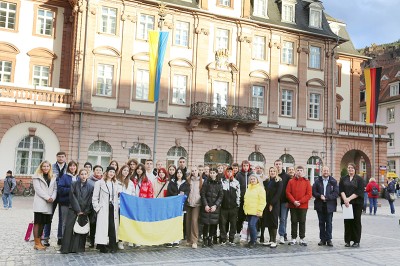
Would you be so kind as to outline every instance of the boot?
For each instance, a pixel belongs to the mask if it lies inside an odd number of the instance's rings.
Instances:
[[[34,244],[35,242],[34,247],[34,249],[37,250],[44,250],[47,248],[43,246],[41,242],[40,238],[34,238]]]
[[[213,247],[213,238],[212,237],[208,237],[208,245],[209,247]]]
[[[202,246],[203,248],[207,247],[208,243],[207,242],[207,236],[206,238],[203,234],[202,241],[203,239]]]

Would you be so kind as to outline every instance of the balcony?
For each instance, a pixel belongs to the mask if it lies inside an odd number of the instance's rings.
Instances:
[[[337,123],[337,127],[339,135],[357,136],[362,137],[372,137],[373,132],[373,128],[372,125],[367,124],[363,122],[350,121],[346,121],[338,120]],[[379,135],[381,136],[386,135],[387,127],[383,125],[376,125],[375,128],[375,135]]]
[[[65,89],[56,88],[48,87],[19,87],[14,85],[10,83],[10,85],[0,84],[0,102],[16,103],[23,104],[29,104],[33,105],[54,107],[63,108],[70,108],[70,104],[72,99],[72,95],[69,90]]]
[[[203,102],[196,102],[191,105],[190,114],[188,118],[189,124],[187,129],[192,130],[202,124],[204,128],[204,126],[208,127],[212,130],[219,129],[225,129],[232,131],[244,130],[248,132],[253,132],[256,126],[261,123],[259,120],[259,112],[258,108],[254,108],[239,106],[228,105],[224,106]]]

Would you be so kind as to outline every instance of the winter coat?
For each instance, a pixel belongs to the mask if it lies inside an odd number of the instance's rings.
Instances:
[[[135,178],[133,182],[134,184],[134,189],[135,193],[134,196],[137,196],[143,198],[152,198],[154,197],[154,193],[153,186],[151,182],[148,178],[144,178],[140,180],[137,178]]]
[[[258,213],[262,214],[264,209],[266,205],[266,195],[265,191],[263,187],[260,183],[258,183],[254,185],[253,184],[249,184],[245,193],[244,198],[244,204],[243,208],[246,215],[257,215],[257,212]]]
[[[387,191],[386,189],[387,193],[395,193],[396,189],[395,188],[396,182],[397,181],[393,180],[389,183],[388,182]]]
[[[109,204],[113,194],[114,196],[112,201],[114,209],[114,216],[115,232],[118,241],[118,227],[119,223],[118,206],[118,184],[111,182],[113,185],[111,189],[108,189],[105,181],[102,179],[95,183],[92,200],[93,209],[97,213],[97,217],[95,239],[95,243],[100,244],[107,245],[108,241],[109,212]]]
[[[289,205],[289,208],[293,208],[308,209],[308,203],[312,196],[312,189],[309,180],[306,179],[302,177],[295,177],[291,179],[290,179],[287,186],[286,191],[286,197],[288,201]],[[297,208],[294,204],[295,201],[299,201],[300,204]]]
[[[349,197],[353,194],[356,194],[358,197],[350,201],[350,204],[361,205],[361,207],[364,203],[364,180],[360,176],[356,175],[355,174],[351,182],[348,174],[347,176],[341,177],[339,184],[339,196],[342,192],[347,196],[345,197]],[[340,197],[341,199],[341,204],[344,204],[342,197]]]
[[[162,198],[166,197],[167,193],[167,190],[169,181],[167,180],[166,180],[163,182],[158,178],[157,177],[153,184],[154,192],[154,198]]]
[[[370,182],[369,182],[366,187],[365,190],[368,194],[368,198],[378,198],[379,196],[379,193],[378,194],[378,195],[372,195],[372,188],[375,187],[377,188],[378,192],[381,192],[380,191],[380,186],[374,181]]]
[[[240,206],[240,197],[241,199],[240,184],[238,180],[234,178],[232,180],[226,178],[222,180],[223,194],[223,198],[221,206],[222,209],[231,209],[236,208]]]
[[[201,199],[202,205],[201,209],[200,218],[201,223],[210,225],[211,224],[219,224],[219,217],[221,205],[223,198],[222,184],[219,179],[213,180],[210,178],[208,178],[203,185],[201,191]],[[216,206],[216,210],[213,212],[205,212],[205,206],[210,206],[208,207]]]
[[[252,171],[250,170],[247,172],[246,172],[242,169],[241,171],[237,173],[235,177],[238,181],[240,184],[240,191],[241,195],[240,200],[241,198],[241,202],[243,205],[244,197],[245,193],[249,183],[249,178],[252,173]]]
[[[314,208],[317,212],[321,212],[324,210],[324,206],[326,203],[326,209],[328,213],[335,212],[336,212],[337,204],[337,199],[339,195],[339,188],[337,182],[333,177],[329,176],[328,179],[328,183],[326,187],[326,189],[325,196],[324,194],[324,189],[323,178],[324,177],[320,176],[315,179],[315,182],[312,187],[312,194],[315,199],[314,202]],[[325,201],[321,200],[321,195],[324,195],[325,197]]]
[[[280,211],[280,201],[283,184],[281,177],[276,177],[273,179],[268,179],[263,182],[264,188],[266,192],[266,206],[264,210],[263,215],[264,225],[271,228],[278,228],[278,218]],[[270,210],[270,206],[272,206],[272,210]]]
[[[47,214],[53,214],[53,203],[48,203],[47,200],[51,198],[55,200],[57,196],[57,190],[56,179],[54,176],[51,180],[48,186],[43,176],[44,175],[36,174],[32,176],[33,185],[35,192],[33,203],[33,211],[35,212]]]
[[[196,207],[201,206],[200,184],[200,177],[198,176],[196,177],[190,176],[190,192],[187,201],[187,205],[190,207]]]
[[[172,179],[171,180],[168,184],[166,197],[179,195],[182,191],[184,195],[188,196],[190,191],[190,187],[186,180],[182,180],[182,182],[179,187],[176,178]],[[183,210],[186,211],[187,205],[187,197],[186,199]]]
[[[71,188],[71,184],[76,181],[77,178],[71,174],[69,173],[68,173],[61,176],[58,181],[57,188],[57,194],[58,202],[60,205],[69,206],[70,202],[69,200],[69,196]]]
[[[117,179],[117,183],[118,189],[117,188],[118,194],[118,202],[120,205],[120,193],[125,193],[129,195],[134,195],[135,191],[134,190],[134,185],[132,181],[130,180],[128,181],[128,185],[126,188],[125,184],[118,180]]]
[[[286,170],[281,170],[283,171],[279,174],[278,175],[282,180],[282,189],[280,201],[282,203],[287,203],[288,201],[286,194],[286,190],[288,183],[291,178],[285,171]]]
[[[16,187],[16,179],[12,176],[7,176],[4,180],[3,192],[1,193],[6,194],[12,194],[13,191]]]
[[[60,169],[57,162],[52,165],[53,177],[56,179],[57,183],[59,179],[62,175],[66,174],[67,168],[67,163],[64,163],[64,166]]]

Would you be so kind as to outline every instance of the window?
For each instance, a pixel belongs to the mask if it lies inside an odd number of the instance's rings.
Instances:
[[[231,165],[232,163],[232,156],[228,151],[224,150],[213,149],[213,150],[208,151],[204,156],[204,165],[207,165],[211,167],[216,167],[217,164],[227,164]]]
[[[217,29],[216,34],[216,47],[215,45],[216,50],[224,49],[228,49],[229,47],[229,30],[221,29]]]
[[[16,170],[16,174],[25,175],[32,175],[36,170],[42,161],[44,153],[44,144],[42,140],[38,137],[34,136],[27,136],[19,142],[17,149],[17,156],[15,168]]]
[[[99,140],[94,142],[89,146],[88,153],[88,160],[93,166],[96,165],[100,165],[105,169],[109,164],[111,160],[112,156],[112,149],[110,144],[104,141]]]
[[[265,37],[261,36],[255,36],[253,40],[253,59],[265,60],[265,56],[266,44]]]
[[[14,3],[10,3],[1,1],[0,4],[0,28],[14,30],[16,25],[16,15],[17,5]]]
[[[282,21],[285,22],[291,22],[291,23],[295,22],[295,13],[294,4],[283,3],[282,6]]]
[[[259,113],[262,114],[264,113],[264,88],[263,86],[253,85],[252,88],[252,107],[257,108],[259,108]]]
[[[390,87],[390,94],[391,98],[393,96],[399,95],[399,83],[395,84],[391,84]]]
[[[177,21],[175,29],[175,45],[183,46],[187,47],[188,46],[189,32],[189,23],[180,21]]]
[[[387,121],[390,122],[395,122],[395,108],[393,107],[389,108],[387,110]]]
[[[171,147],[167,153],[167,167],[172,164],[174,165],[178,165],[178,162],[180,157],[184,157],[187,158],[187,152],[183,147],[173,146],[175,147]]]
[[[140,15],[139,24],[138,35],[138,39],[147,40],[148,38],[148,31],[150,30],[154,30],[155,24],[155,17],[151,15],[142,14]]]
[[[54,12],[50,10],[42,9],[38,9],[37,14],[36,30],[36,34],[50,36],[54,35],[53,34],[53,30]]]
[[[267,0],[254,0],[253,14],[254,16],[267,17]]]
[[[285,89],[282,90],[281,109],[281,115],[284,116],[292,116],[292,105],[293,95],[293,91]]]
[[[360,92],[360,102],[365,102],[365,90],[361,91]]]
[[[36,86],[46,86],[44,87],[50,86],[49,80],[49,76],[50,68],[46,66],[34,66],[33,75],[33,85]]]
[[[116,8],[102,7],[102,26],[101,31],[104,33],[112,34],[116,34],[116,29],[117,21],[116,16],[117,18],[117,10]]]
[[[141,100],[148,100],[149,88],[149,72],[148,70],[138,69],[136,79],[137,77],[136,86],[136,99]]]
[[[218,0],[218,5],[227,7],[231,7],[231,0]]]
[[[321,48],[319,47],[311,46],[310,49],[309,62],[309,66],[310,68],[319,69],[321,68]]]
[[[104,96],[112,96],[113,83],[114,69],[114,65],[98,64],[97,75],[97,95]]]
[[[310,18],[309,23],[310,27],[321,28],[322,15],[322,11],[320,10],[310,9]]]
[[[361,160],[360,163],[360,175],[366,174],[367,169],[366,164],[367,163],[363,160]]]
[[[283,43],[282,52],[282,63],[285,64],[293,64],[294,62],[294,56],[293,52],[294,44],[293,42],[284,41]]]
[[[228,90],[229,84],[228,82],[220,81],[214,81],[213,84],[213,105],[217,107],[226,107],[226,106],[228,103]]]
[[[281,155],[279,159],[282,160],[283,168],[286,172],[289,167],[294,167],[295,163],[294,157],[292,155],[288,154],[284,153],[286,154]]]
[[[396,172],[396,161],[394,160],[388,160],[387,165],[388,163],[388,172]]]
[[[188,77],[185,75],[174,75],[173,86],[173,92],[172,103],[177,104],[182,104],[182,105],[186,104],[186,99],[187,83]]]
[[[151,151],[148,145],[147,145],[143,143],[134,143],[134,144],[129,150],[129,158],[134,158],[138,160],[139,162],[144,164],[146,160],[151,158]]]
[[[338,64],[336,70],[336,85],[337,87],[341,87],[341,78],[342,72],[341,74],[342,66],[341,64]]]
[[[364,112],[362,113],[361,114],[361,122],[366,122],[366,113]]]
[[[394,147],[394,133],[388,133],[389,139],[388,146],[390,147]]]
[[[265,156],[260,152],[253,152],[249,155],[248,160],[249,160],[251,165],[259,166],[264,167],[265,161]],[[269,173],[268,174],[265,170],[263,173],[268,175]]]
[[[321,96],[320,94],[312,93],[310,94],[309,105],[309,118],[312,119],[319,119],[320,117],[320,100]]]
[[[12,64],[12,62],[8,61],[0,61],[0,82],[11,82]]]

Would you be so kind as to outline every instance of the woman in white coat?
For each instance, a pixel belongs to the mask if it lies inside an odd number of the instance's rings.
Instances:
[[[105,253],[111,252],[112,253],[116,252],[117,248],[117,235],[119,222],[118,211],[118,186],[116,180],[116,175],[114,167],[108,166],[103,178],[97,182],[95,184],[92,201],[93,208],[97,213],[97,217],[95,239],[95,243],[100,247],[100,252]]]
[[[36,171],[32,178],[33,185],[35,192],[33,203],[34,219],[34,229],[33,229],[35,245],[34,244],[34,249],[39,250],[44,250],[46,249],[42,244],[40,239],[42,235],[44,226],[46,224],[51,224],[52,218],[53,206],[53,202],[57,195],[57,191],[56,178],[53,178],[53,173],[51,163],[47,161],[43,161],[39,166]]]

